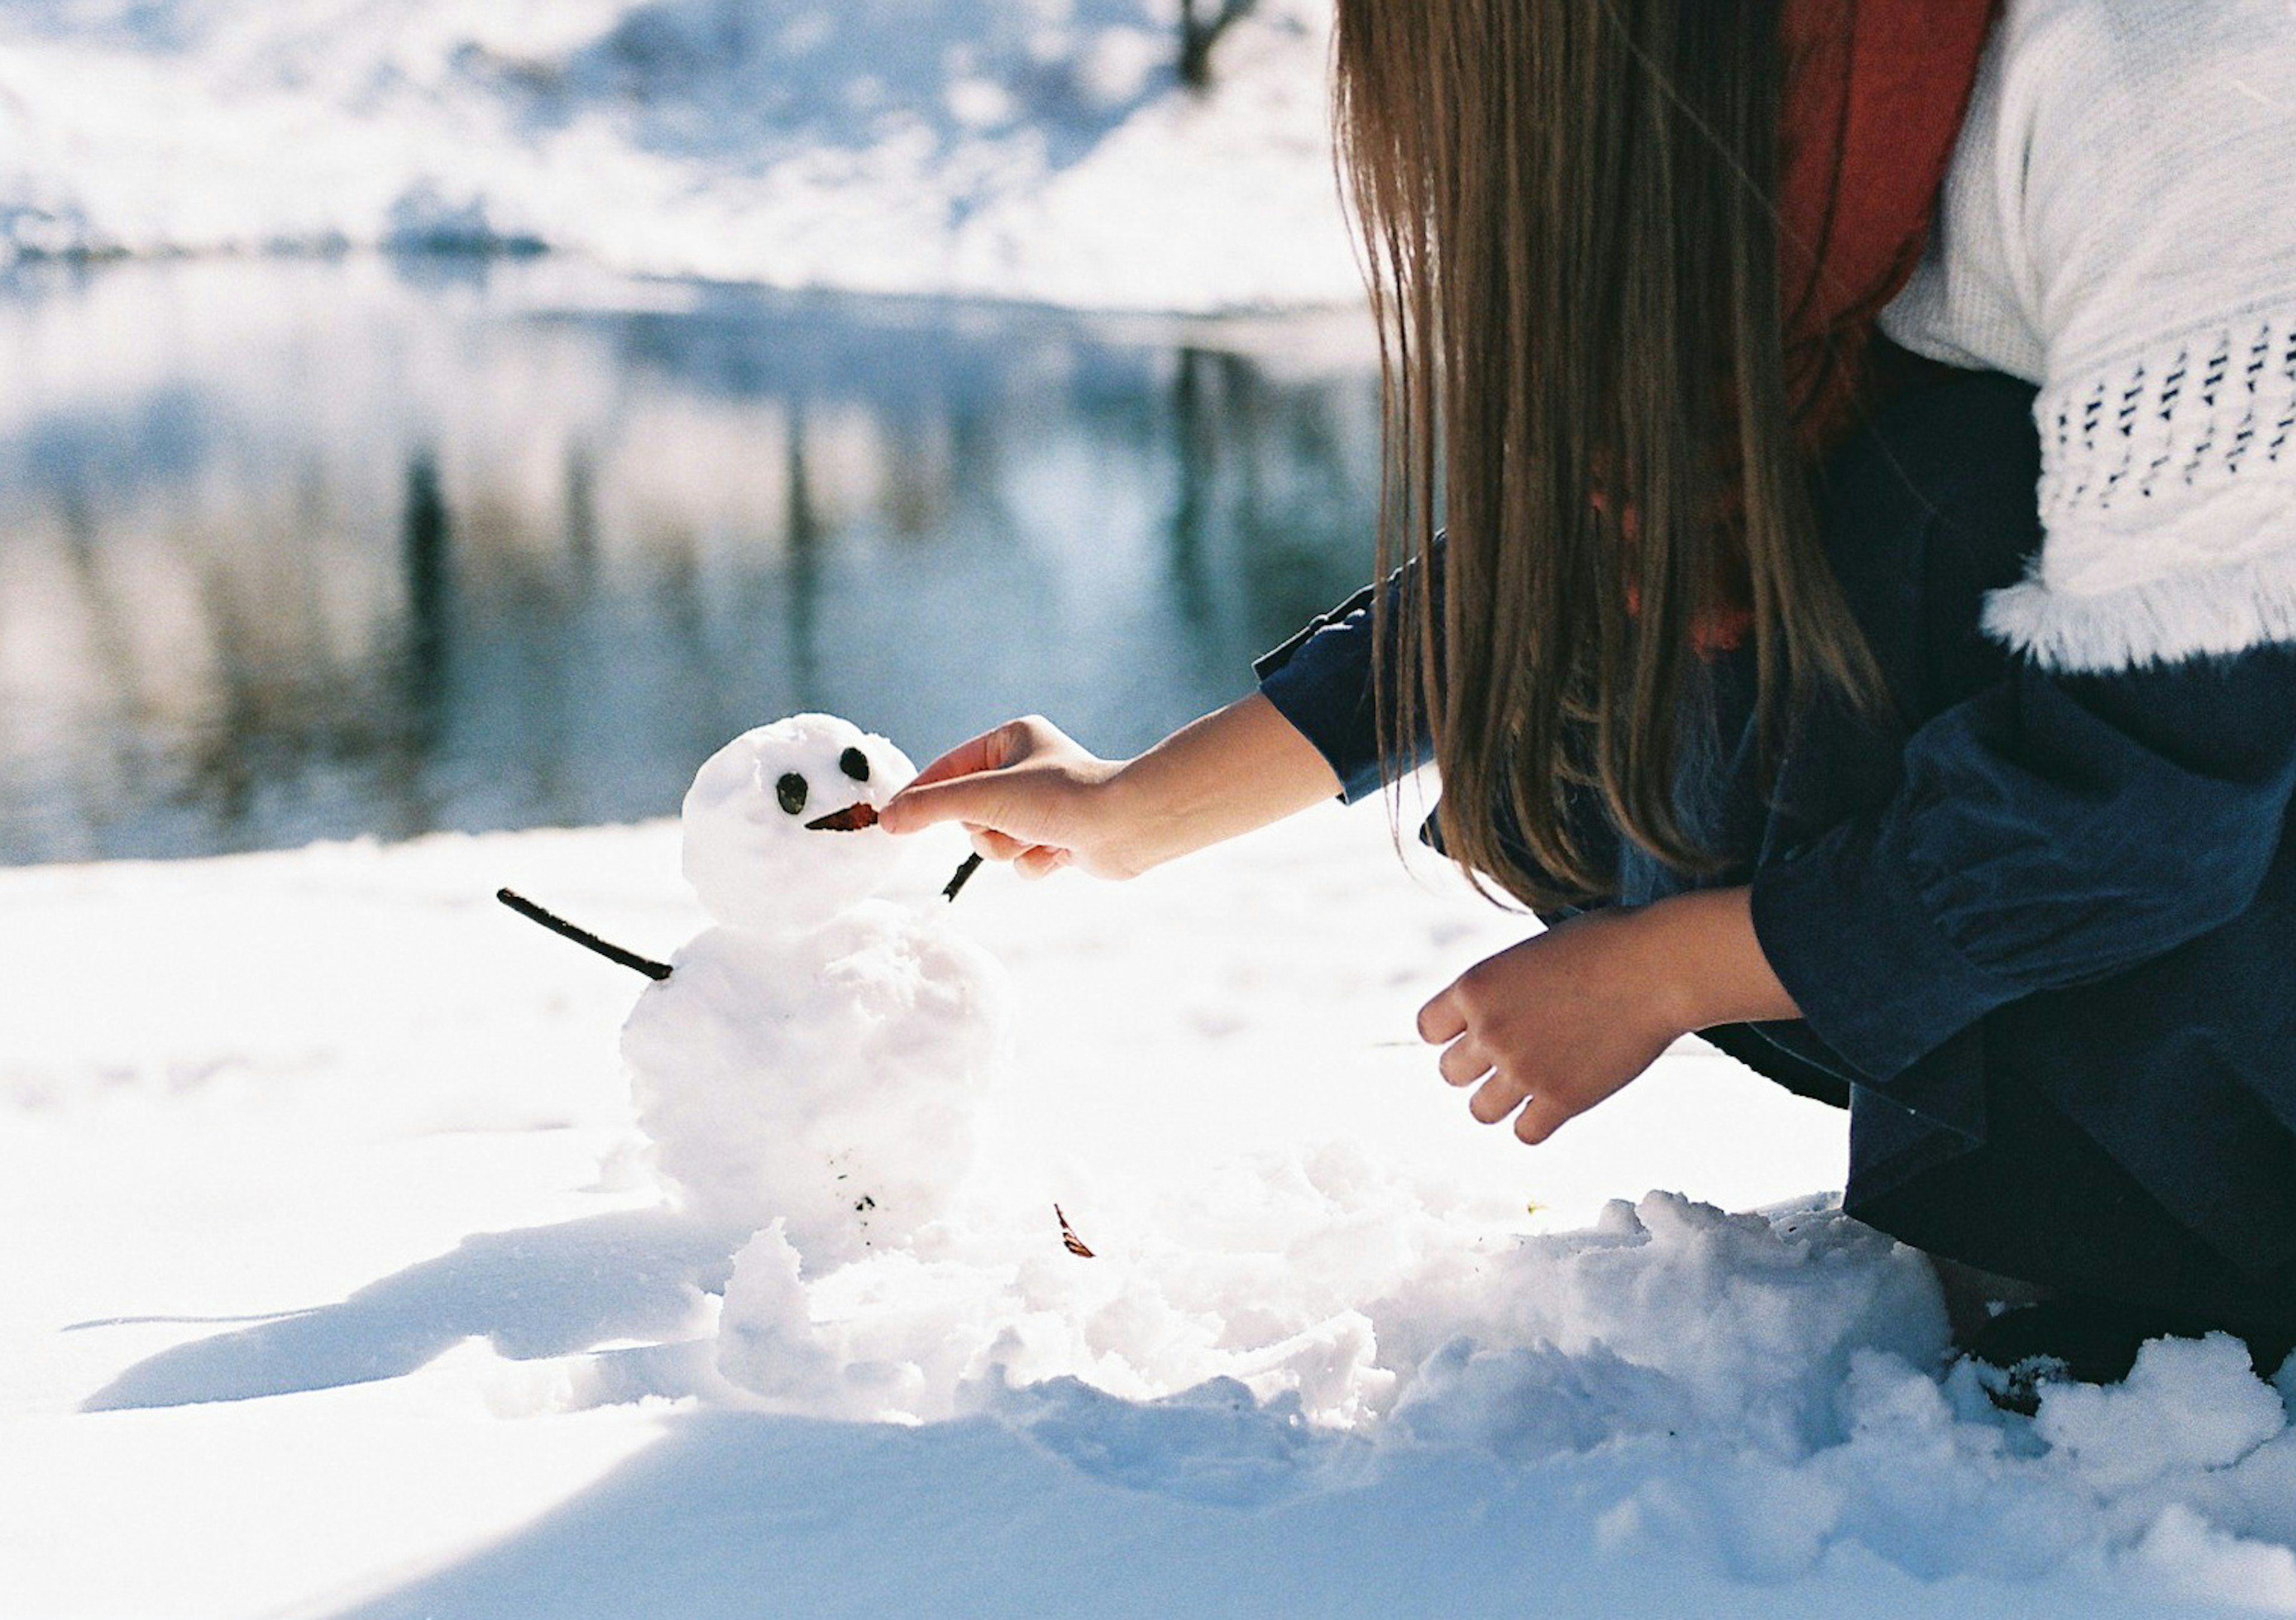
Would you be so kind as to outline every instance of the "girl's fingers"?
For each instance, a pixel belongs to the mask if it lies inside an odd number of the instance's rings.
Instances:
[[[990,802],[1003,793],[1003,785],[992,775],[969,773],[931,785],[913,784],[894,796],[879,812],[879,823],[892,833],[907,833],[951,819],[980,824],[994,818],[986,812]]]
[[[890,832],[904,833],[948,820],[984,821],[992,818],[967,812],[980,810],[1004,791],[1006,785],[996,775],[1033,752],[1034,734],[1028,721],[1013,721],[968,740],[930,762],[880,810],[880,822]]]
[[[985,858],[1000,861],[1012,861],[1033,845],[988,827],[971,826],[967,828],[972,849]]]
[[[1496,1073],[1470,1098],[1470,1114],[1480,1123],[1496,1124],[1524,1101],[1528,1089],[1506,1075]]]
[[[1044,877],[1069,865],[1072,858],[1070,851],[1065,849],[1037,845],[1024,850],[1013,859],[1013,869],[1022,878],[1032,879]]]
[[[964,822],[970,830],[989,829],[1028,844],[1037,843],[1058,823],[1059,805],[1068,785],[1062,781],[1035,774],[1016,774],[1002,769],[972,774],[926,785],[906,787],[879,812],[879,823],[896,835],[911,833],[933,825],[953,821]]]
[[[1023,752],[1029,735],[1025,722],[1014,720],[966,740],[930,762],[914,777],[910,787],[922,786],[960,777],[1003,769]]]
[[[1421,1040],[1431,1044],[1442,1044],[1453,1041],[1467,1030],[1467,1020],[1457,996],[1456,983],[1426,1003],[1418,1015],[1417,1028]]]
[[[972,739],[937,759],[880,809],[879,824],[898,835],[953,819],[988,826],[1025,840],[1053,828],[1062,794],[1073,785],[1075,761],[1090,760],[1046,720],[1031,717],[1008,723]]]
[[[1513,1131],[1519,1139],[1529,1146],[1543,1143],[1576,1114],[1576,1110],[1548,1094],[1543,1093],[1532,1098],[1515,1119]]]
[[[1440,1056],[1438,1064],[1439,1070],[1446,1082],[1456,1088],[1463,1088],[1476,1082],[1491,1071],[1493,1065],[1480,1047],[1468,1038],[1454,1041]]]

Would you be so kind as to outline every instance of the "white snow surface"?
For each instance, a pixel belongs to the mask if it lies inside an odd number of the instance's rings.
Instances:
[[[1348,302],[1360,295],[1330,159],[1326,104],[1328,7],[1316,0],[1264,0],[1220,39],[1212,94],[1193,94],[1176,81],[1176,0],[0,0],[0,267],[18,254],[338,251],[347,247],[570,251],[624,272],[885,292],[978,296],[1103,308],[1208,311]]]
[[[682,1213],[649,1168],[615,1034],[643,982],[512,917],[489,898],[504,883],[655,957],[708,924],[680,877],[676,824],[346,845],[190,862],[1,872],[0,1214],[11,1238],[0,1320],[0,1614],[10,1616],[1001,1615],[2145,1616],[2296,1612],[2296,1380],[2259,1381],[2230,1340],[2158,1343],[2122,1387],[2053,1389],[2034,1420],[1999,1415],[1947,1364],[1938,1292],[1919,1258],[1835,1213],[1840,1117],[1779,1093],[1693,1041],[1538,1151],[1472,1125],[1408,1032],[1420,999],[1522,927],[1438,870],[1403,869],[1377,812],[1328,809],[1122,886],[981,873],[947,918],[1005,965],[1015,1021],[1013,1055],[973,1106],[974,1160],[941,1217],[897,1248],[806,1279],[780,1238]],[[1062,1247],[1055,1203],[1094,1257]]]

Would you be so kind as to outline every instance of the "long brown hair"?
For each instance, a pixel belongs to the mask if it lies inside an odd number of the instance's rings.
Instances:
[[[1443,530],[1442,590],[1407,592],[1378,634],[1382,733],[1393,775],[1422,727],[1431,732],[1445,791],[1440,816],[1447,851],[1534,908],[1603,897],[1612,876],[1572,829],[1571,804],[1593,793],[1620,831],[1675,868],[1708,871],[1715,863],[1677,804],[1675,783],[1706,687],[1706,648],[1726,619],[1751,637],[1761,736],[1774,752],[1796,706],[1826,688],[1857,696],[1878,687],[1869,656],[1819,551],[1784,378],[1775,185],[1781,72],[1775,0],[1338,0],[1335,119],[1381,335],[1388,428],[1380,538],[1382,568],[1429,557]],[[1510,820],[1534,869],[1507,851]]]

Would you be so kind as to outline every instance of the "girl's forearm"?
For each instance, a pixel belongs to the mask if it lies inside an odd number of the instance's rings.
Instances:
[[[1022,876],[1036,876],[1071,865],[1103,877],[1127,878],[1178,856],[1260,826],[1337,793],[1339,782],[1322,757],[1265,697],[1256,693],[1188,725],[1133,760],[1115,762],[1096,757],[1038,716],[1011,721],[971,739],[931,762],[880,810],[880,826],[905,835],[940,822],[960,822],[971,831],[976,851],[1012,863]]]
[[[1264,696],[1256,692],[1188,724],[1119,768],[1107,785],[1119,819],[1135,829],[1144,865],[1158,864],[1271,823],[1338,794],[1341,784],[1321,754]]]

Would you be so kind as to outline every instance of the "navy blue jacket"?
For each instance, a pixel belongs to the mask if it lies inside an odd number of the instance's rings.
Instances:
[[[1968,377],[1909,401],[1833,465],[1819,495],[1830,556],[1907,722],[1895,728],[1819,714],[1791,741],[1773,794],[1759,791],[1742,667],[1717,670],[1721,724],[1684,793],[1709,840],[1735,864],[1722,881],[1751,882],[1756,932],[1804,1021],[1755,1028],[1788,1061],[1771,1066],[1734,1031],[1718,1042],[1788,1080],[1805,1065],[1853,1089],[1849,1206],[1875,1206],[1939,1166],[1988,1143],[2004,1086],[2037,1098],[2237,1273],[2276,1292],[2296,1277],[2296,851],[2285,834],[2296,776],[2296,650],[2283,646],[2100,675],[2051,674],[1983,643],[1975,629],[1983,592],[2014,580],[2038,540],[2030,389],[2001,377]],[[1260,662],[1262,691],[1329,761],[1350,800],[1377,791],[1368,588]],[[1689,885],[1628,845],[1618,850],[1620,902],[1644,902]]]

